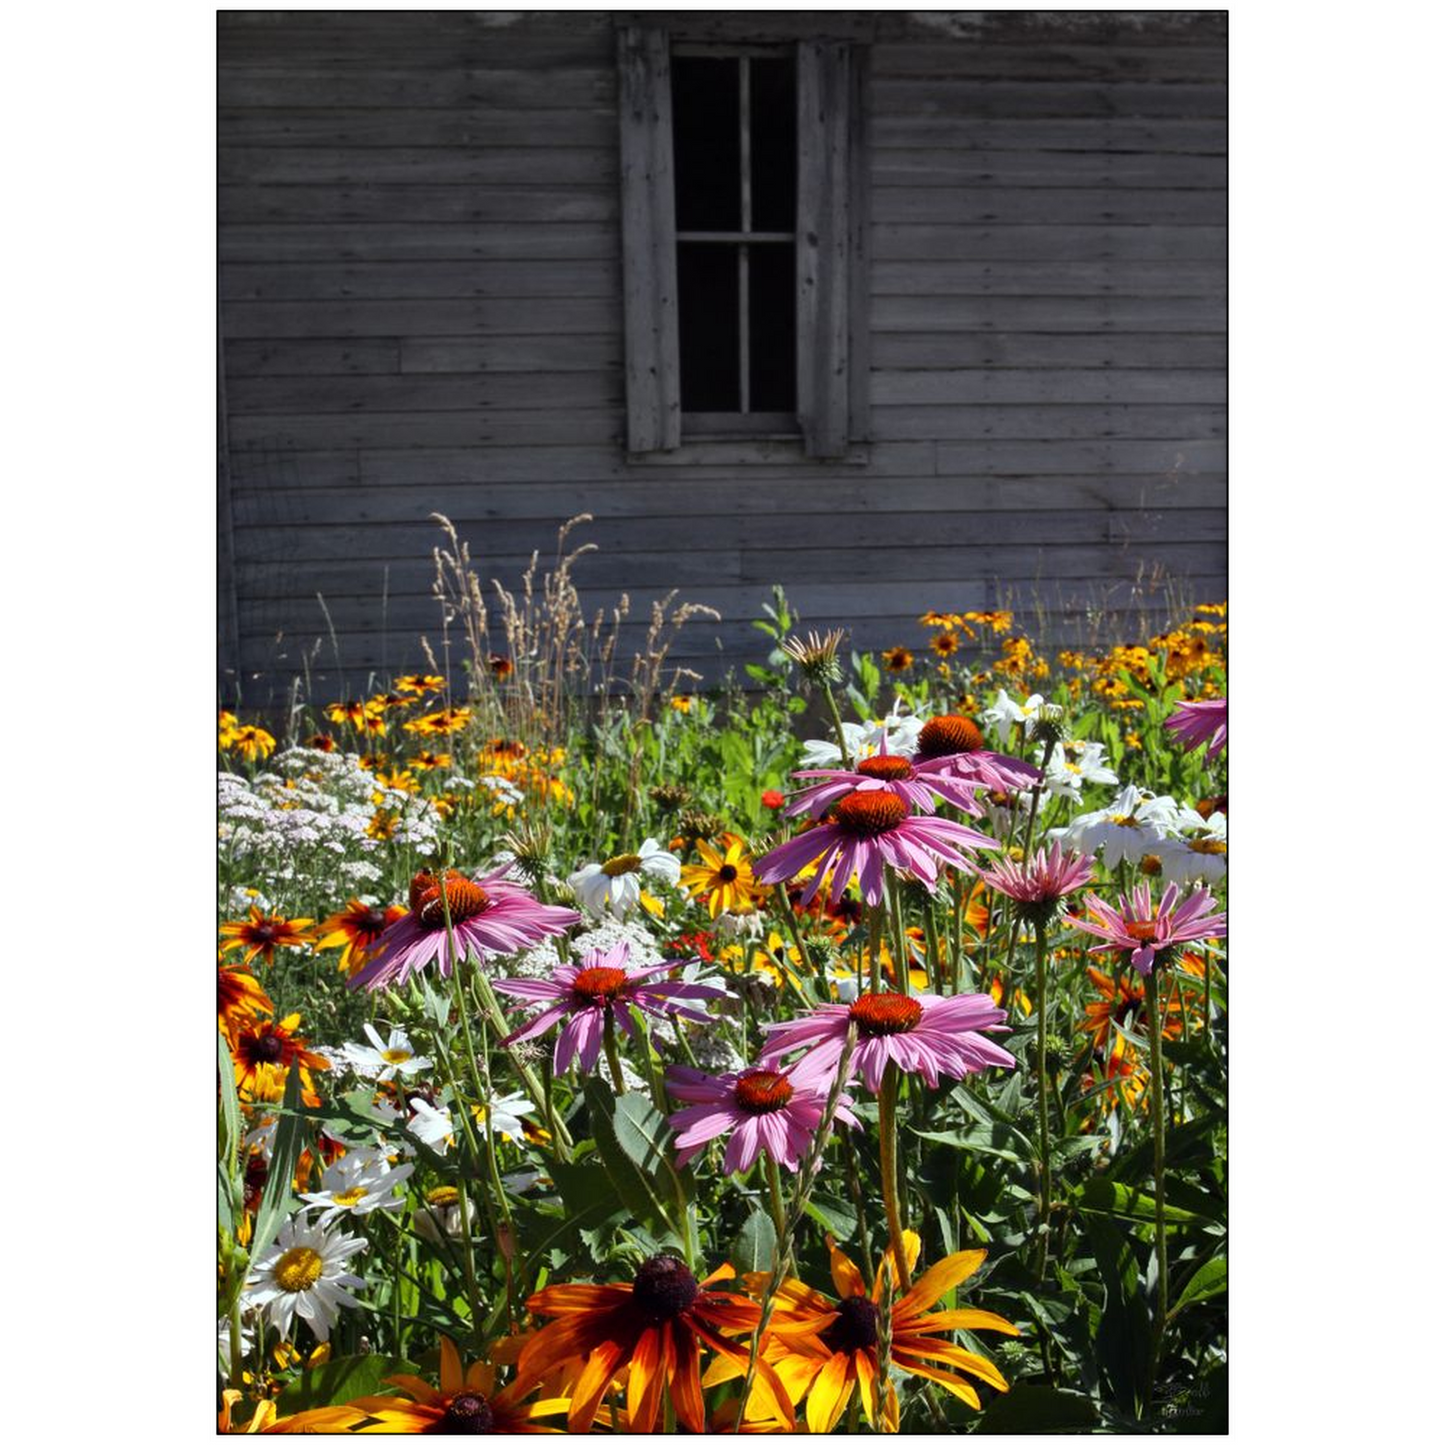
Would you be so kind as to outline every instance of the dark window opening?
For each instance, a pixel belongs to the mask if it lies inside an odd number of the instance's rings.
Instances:
[[[762,54],[699,55],[683,53],[671,57],[681,405],[684,413],[791,414],[796,411],[796,289],[794,276],[797,187],[796,68],[793,55]]]

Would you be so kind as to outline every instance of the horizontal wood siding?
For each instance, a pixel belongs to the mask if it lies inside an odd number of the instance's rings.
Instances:
[[[219,14],[219,254],[236,642],[248,702],[276,702],[302,673],[321,702],[422,662],[421,636],[452,666],[461,658],[430,594],[436,511],[454,518],[482,573],[514,586],[534,551],[552,556],[558,524],[584,510],[597,520],[573,536],[599,545],[575,571],[589,610],[630,597],[623,646],[641,645],[649,604],[670,591],[717,608],[724,620],[685,629],[675,656],[710,678],[759,654],[751,619],[780,581],[810,626],[845,625],[859,647],[922,642],[922,610],[1013,605],[1064,643],[1082,636],[1101,606],[1155,620],[1169,595],[1222,596],[1226,583],[1226,48],[1222,13],[896,12],[695,14],[297,11]],[[682,454],[627,459],[615,25],[685,23],[695,39],[833,39],[868,45],[868,441],[841,460],[807,461],[798,442],[686,444]]]

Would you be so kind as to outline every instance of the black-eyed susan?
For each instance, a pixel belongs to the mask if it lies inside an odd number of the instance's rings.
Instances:
[[[337,747],[336,741],[329,734],[317,733],[305,739],[303,746],[313,750],[329,753],[334,752]]]
[[[226,750],[236,752],[247,762],[263,760],[271,755],[277,745],[274,736],[263,728],[253,725],[241,725],[233,728],[230,733],[229,741],[224,744]]]
[[[918,619],[922,625],[950,630],[960,628],[964,623],[964,617],[960,614],[939,612],[935,610],[929,610]]]
[[[260,1018],[273,1016],[274,1005],[257,980],[240,965],[221,963],[218,967],[218,1026],[232,1047],[241,1027]]]
[[[700,838],[695,846],[703,863],[681,867],[680,882],[695,899],[706,899],[709,915],[715,919],[723,912],[745,912],[751,910],[761,895],[754,881],[751,863],[744,840],[735,834],[723,833],[718,840],[723,846],[722,853]]]
[[[884,651],[882,655],[885,666],[889,672],[898,673],[906,672],[912,668],[915,660],[912,652],[906,647],[900,645]]]
[[[265,914],[259,907],[251,905],[248,919],[223,923],[220,927],[221,936],[227,940],[221,947],[222,954],[236,948],[245,948],[242,964],[249,964],[259,955],[268,966],[273,963],[276,949],[282,947],[310,947],[309,929],[315,920],[308,918],[288,919],[282,916]]]
[[[567,1427],[571,1433],[588,1432],[614,1379],[625,1374],[627,1410],[632,1431],[649,1434],[657,1426],[663,1391],[668,1391],[679,1425],[698,1434],[707,1429],[699,1374],[702,1345],[735,1362],[738,1375],[747,1369],[748,1349],[735,1338],[753,1332],[761,1315],[757,1303],[740,1295],[709,1288],[735,1276],[727,1263],[699,1282],[681,1258],[659,1253],[644,1261],[629,1284],[551,1284],[527,1300],[531,1314],[558,1317],[528,1339],[518,1358],[517,1388],[525,1390],[561,1367],[571,1383]],[[760,1359],[758,1375],[774,1409],[791,1425],[793,1405],[769,1364]]]
[[[523,1433],[560,1433],[537,1421],[567,1412],[569,1400],[558,1397],[528,1401],[540,1380],[524,1388],[516,1381],[498,1390],[496,1365],[476,1360],[464,1372],[460,1354],[453,1341],[443,1335],[440,1342],[439,1389],[417,1376],[403,1373],[384,1380],[404,1392],[402,1397],[382,1395],[357,1398],[346,1403],[361,1423],[351,1425],[351,1433],[508,1434]]]
[[[410,674],[395,679],[393,685],[395,691],[420,696],[433,691],[438,691],[444,687],[445,681],[443,677],[434,675]]]
[[[411,760],[411,766],[427,771],[448,768],[452,766],[452,757],[450,753],[437,753],[424,749],[418,752]]]
[[[958,634],[950,629],[936,633],[929,643],[930,649],[939,657],[945,659],[952,656],[958,651],[961,644]]]
[[[444,736],[464,730],[471,721],[472,711],[470,707],[452,707],[411,719],[403,724],[406,731],[425,736]]]
[[[356,700],[344,700],[326,705],[324,711],[328,719],[334,723],[340,724],[345,723],[358,730],[362,727],[366,714],[366,704]]]
[[[514,664],[511,658],[504,654],[492,653],[488,655],[487,663],[488,669],[492,676],[499,681],[504,680],[512,675],[515,670]]]
[[[388,927],[406,915],[407,909],[402,904],[385,907],[364,904],[358,898],[351,898],[345,908],[317,926],[314,936],[315,947],[323,950],[340,947],[342,951],[338,969],[349,977],[361,968],[368,952],[379,940]]]
[[[306,1039],[297,1032],[301,1020],[299,1013],[292,1013],[280,1021],[260,1020],[238,1024],[231,1047],[237,1090],[243,1099],[254,1102],[275,1102],[283,1097],[287,1075],[294,1064],[299,1070],[303,1099],[315,1108],[321,1102],[313,1087],[310,1070],[329,1070],[329,1060],[308,1048]]]
[[[837,1425],[857,1388],[868,1423],[876,1424],[875,1394],[878,1383],[880,1322],[884,1314],[883,1285],[896,1279],[892,1257],[887,1256],[870,1293],[860,1272],[829,1238],[836,1301],[794,1279],[786,1281],[779,1292],[762,1356],[772,1366],[794,1403],[806,1400],[806,1422],[811,1433],[827,1433]],[[911,1288],[887,1306],[891,1367],[940,1385],[973,1408],[980,1409],[980,1398],[966,1375],[1004,1392],[1008,1384],[993,1362],[946,1339],[957,1329],[1019,1335],[1017,1327],[999,1315],[981,1309],[952,1309],[930,1314],[929,1310],[947,1293],[968,1279],[985,1259],[985,1250],[951,1253],[930,1267]],[[899,1401],[892,1380],[884,1382],[882,1428],[898,1431]],[[744,1374],[734,1359],[723,1357],[713,1362],[703,1383],[710,1385]],[[754,1389],[744,1415],[764,1419],[772,1412],[772,1401]],[[917,1263],[920,1236],[905,1230],[903,1243],[910,1269]],[[767,1275],[748,1275],[746,1285],[757,1294],[767,1289]]]

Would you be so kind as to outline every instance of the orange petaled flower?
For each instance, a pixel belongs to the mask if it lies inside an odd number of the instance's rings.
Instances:
[[[908,648],[900,645],[896,647],[885,650],[882,655],[887,670],[895,673],[908,671],[914,664],[914,656]]]
[[[246,761],[251,762],[264,759],[274,751],[276,745],[275,738],[263,728],[251,725],[244,725],[231,728],[229,739],[224,745],[228,751],[233,750],[239,753]]]
[[[440,690],[446,684],[442,676],[412,674],[395,679],[393,686],[397,692],[406,693],[421,696],[428,692]]]
[[[303,745],[308,748],[329,753],[335,751],[337,745],[335,741],[330,735],[319,733],[306,739]]]
[[[1118,1056],[1134,1052],[1116,1026],[1147,1035],[1148,1025],[1144,978],[1130,967],[1119,977],[1089,966],[1087,972],[1100,996],[1084,1005],[1084,1019],[1076,1026],[1078,1031],[1089,1034],[1093,1049]],[[1172,994],[1162,1001],[1164,1037],[1173,1040],[1182,1037],[1184,1025],[1184,1005],[1178,994]],[[1203,977],[1203,963],[1196,955],[1184,954],[1178,959],[1177,966],[1181,971]]]
[[[626,1382],[626,1406],[632,1432],[651,1433],[657,1425],[663,1390],[668,1390],[678,1423],[688,1432],[701,1433],[707,1429],[700,1380],[700,1344],[735,1362],[741,1375],[747,1368],[748,1349],[723,1337],[750,1334],[758,1323],[761,1308],[751,1300],[707,1287],[735,1275],[727,1263],[699,1283],[681,1259],[660,1253],[644,1261],[631,1284],[569,1284],[548,1286],[526,1301],[531,1314],[560,1316],[528,1339],[519,1356],[516,1386],[524,1391],[559,1367],[565,1367],[572,1386],[567,1428],[572,1433],[588,1432],[613,1381]],[[772,1368],[760,1359],[758,1373],[775,1409],[791,1426],[793,1406]]]
[[[930,648],[941,658],[946,658],[956,653],[960,645],[960,641],[956,632],[947,630],[936,633],[929,643]]]
[[[403,725],[407,731],[427,736],[442,736],[461,731],[469,724],[473,711],[468,707],[451,707],[410,720]]]
[[[370,699],[367,705],[368,710],[377,712],[397,708],[412,707],[416,701],[415,695],[405,694],[397,691],[377,695]]]
[[[412,765],[423,770],[431,770],[449,768],[452,762],[451,753],[436,753],[423,749],[416,754],[412,760]]]
[[[919,618],[920,623],[927,626],[949,629],[956,629],[963,626],[964,620],[963,615],[952,613],[943,613],[933,610],[929,610]]]
[[[246,920],[225,922],[220,927],[220,933],[227,941],[221,947],[222,954],[235,948],[246,948],[242,963],[250,964],[259,954],[269,966],[274,962],[274,951],[280,947],[306,947],[310,943],[306,931],[314,921],[310,918],[287,919],[278,915],[266,915],[253,904]]]
[[[252,1023],[258,1017],[270,1017],[274,1011],[274,1005],[257,980],[240,965],[222,963],[218,967],[218,1019],[220,1029],[233,1049],[240,1026]]]
[[[490,653],[487,660],[488,669],[496,679],[502,680],[510,676],[514,670],[514,664],[510,657],[503,654]]]
[[[706,897],[709,914],[714,919],[724,912],[748,913],[761,895],[755,883],[750,859],[743,839],[732,833],[724,833],[718,838],[726,850],[720,853],[699,837],[696,847],[702,863],[698,865],[686,865],[681,869],[680,882],[696,900]]]
[[[327,705],[324,710],[328,719],[335,723],[347,723],[359,730],[363,725],[367,712],[366,704],[359,701],[346,700]]]
[[[367,953],[390,925],[406,915],[408,909],[401,904],[387,907],[369,906],[352,897],[344,909],[324,921],[315,929],[314,942],[318,949],[343,948],[338,968],[349,977],[360,969]]]
[[[523,1403],[538,1383],[524,1389],[518,1380],[498,1391],[495,1365],[478,1360],[463,1372],[460,1354],[452,1339],[441,1337],[439,1390],[412,1374],[389,1376],[384,1382],[401,1388],[409,1398],[385,1395],[360,1397],[347,1402],[347,1410],[356,1412],[350,1422],[351,1433],[508,1434],[521,1433],[561,1433],[551,1427],[535,1423],[540,1418],[565,1412],[569,1402],[563,1397]]]
[[[794,1402],[806,1401],[806,1421],[810,1433],[827,1433],[837,1425],[857,1387],[867,1421],[876,1428],[875,1399],[879,1370],[878,1345],[884,1283],[897,1281],[893,1258],[887,1255],[870,1294],[857,1267],[828,1239],[836,1301],[795,1280],[786,1280],[779,1293],[762,1356],[773,1367]],[[934,1264],[888,1309],[892,1367],[938,1384],[974,1408],[981,1408],[974,1386],[953,1370],[960,1370],[1002,1392],[1010,1387],[992,1362],[943,1338],[957,1329],[986,1330],[1017,1336],[1020,1331],[1003,1317],[977,1308],[926,1313],[941,1297],[971,1276],[985,1259],[985,1250],[952,1253]],[[746,1356],[738,1369],[735,1361],[723,1357],[711,1365],[704,1382],[708,1386],[745,1373]],[[883,1429],[897,1432],[900,1406],[892,1381],[884,1381]],[[771,1414],[770,1402],[754,1391],[744,1415],[763,1420]],[[913,1231],[903,1231],[903,1246],[911,1270],[916,1263],[921,1241]],[[757,1293],[767,1287],[766,1274],[748,1275],[748,1287]]]
[[[250,1102],[274,1102],[283,1099],[286,1078],[293,1065],[299,1068],[303,1100],[312,1107],[319,1107],[320,1099],[314,1090],[309,1070],[329,1070],[329,1061],[306,1048],[307,1041],[296,1030],[300,1023],[300,1013],[292,1013],[278,1023],[258,1021],[241,1024],[231,1045],[238,1094]]]

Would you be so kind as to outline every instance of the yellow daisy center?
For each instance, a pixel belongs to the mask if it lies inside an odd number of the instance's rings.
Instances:
[[[381,1056],[386,1063],[396,1065],[404,1062],[413,1057],[411,1050],[398,1048],[389,1048],[381,1051]]]
[[[281,1288],[289,1292],[298,1293],[312,1288],[321,1277],[324,1263],[322,1257],[314,1250],[305,1246],[297,1246],[284,1253],[274,1268],[274,1278]]]
[[[639,854],[631,853],[626,853],[612,857],[602,864],[602,872],[610,878],[614,878],[639,871],[642,860]]]
[[[1214,856],[1224,856],[1227,852],[1227,845],[1225,841],[1215,838],[1202,838],[1191,841],[1188,846],[1190,850],[1196,853]]]
[[[357,1185],[340,1192],[333,1193],[332,1200],[334,1204],[348,1208],[362,1200],[366,1195],[367,1191],[365,1186]]]

